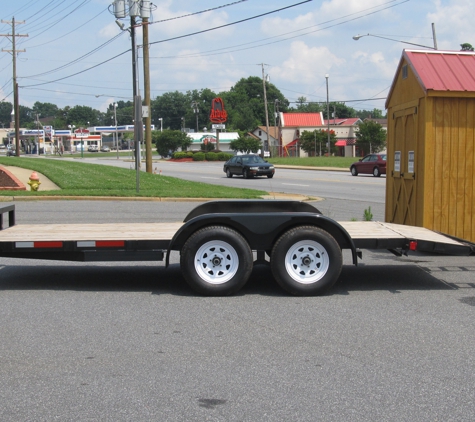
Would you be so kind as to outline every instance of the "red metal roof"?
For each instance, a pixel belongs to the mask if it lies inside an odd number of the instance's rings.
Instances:
[[[304,126],[312,127],[323,126],[323,117],[322,113],[282,113],[283,127],[306,127]]]
[[[425,90],[444,91],[475,91],[475,53],[469,52],[425,51],[413,51],[405,50],[404,55],[421,83]]]

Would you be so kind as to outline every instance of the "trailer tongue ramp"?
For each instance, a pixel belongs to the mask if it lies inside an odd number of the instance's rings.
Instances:
[[[367,222],[352,222],[339,222],[347,231],[353,240],[356,247],[360,249],[387,249],[399,255],[402,254],[398,250],[405,251],[410,250],[414,250],[452,255],[468,255],[472,252],[475,252],[475,247],[466,242],[457,240],[450,237],[425,228],[390,223],[369,221]]]

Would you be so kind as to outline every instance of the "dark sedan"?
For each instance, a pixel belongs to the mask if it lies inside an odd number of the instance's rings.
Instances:
[[[386,154],[369,154],[364,157],[357,162],[351,164],[350,169],[352,175],[356,176],[361,173],[362,174],[371,174],[376,177],[378,177],[382,174],[386,174]]]
[[[234,175],[241,175],[245,178],[250,178],[256,176],[266,176],[269,178],[273,178],[275,171],[274,166],[266,161],[258,155],[248,154],[246,155],[239,155],[232,158],[224,164],[223,170],[228,178],[230,178]]]

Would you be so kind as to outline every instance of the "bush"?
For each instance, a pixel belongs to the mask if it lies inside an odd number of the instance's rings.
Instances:
[[[218,161],[227,161],[233,157],[235,155],[228,153],[220,152],[216,155],[218,156]]]
[[[196,161],[204,161],[205,159],[205,153],[201,152],[198,152],[193,155],[193,160]]]
[[[206,160],[211,161],[217,161],[218,159],[218,155],[214,152],[209,152],[204,156],[206,156]]]
[[[187,153],[185,152],[175,152],[172,157],[174,158],[172,159],[180,159],[187,158]]]

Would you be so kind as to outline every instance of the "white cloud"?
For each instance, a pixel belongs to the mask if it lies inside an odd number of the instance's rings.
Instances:
[[[339,58],[326,47],[310,47],[302,41],[296,41],[291,44],[290,55],[280,66],[273,67],[271,73],[272,77],[283,82],[310,84],[315,84],[322,79],[323,75],[328,72],[334,67],[338,67],[345,64],[345,59]]]
[[[427,17],[429,21],[435,23],[438,45],[438,49],[443,49],[460,50],[460,44],[467,42],[475,46],[475,37],[473,29],[473,2],[470,0],[452,0],[443,4],[440,0],[434,0],[435,12],[429,13]]]
[[[395,60],[387,60],[383,53],[378,51],[376,52],[369,53],[361,51],[357,51],[352,54],[352,61],[353,65],[357,65],[361,68],[365,68],[371,69],[371,74],[377,74],[379,79],[387,78],[392,79],[394,75],[395,70],[399,62]]]

